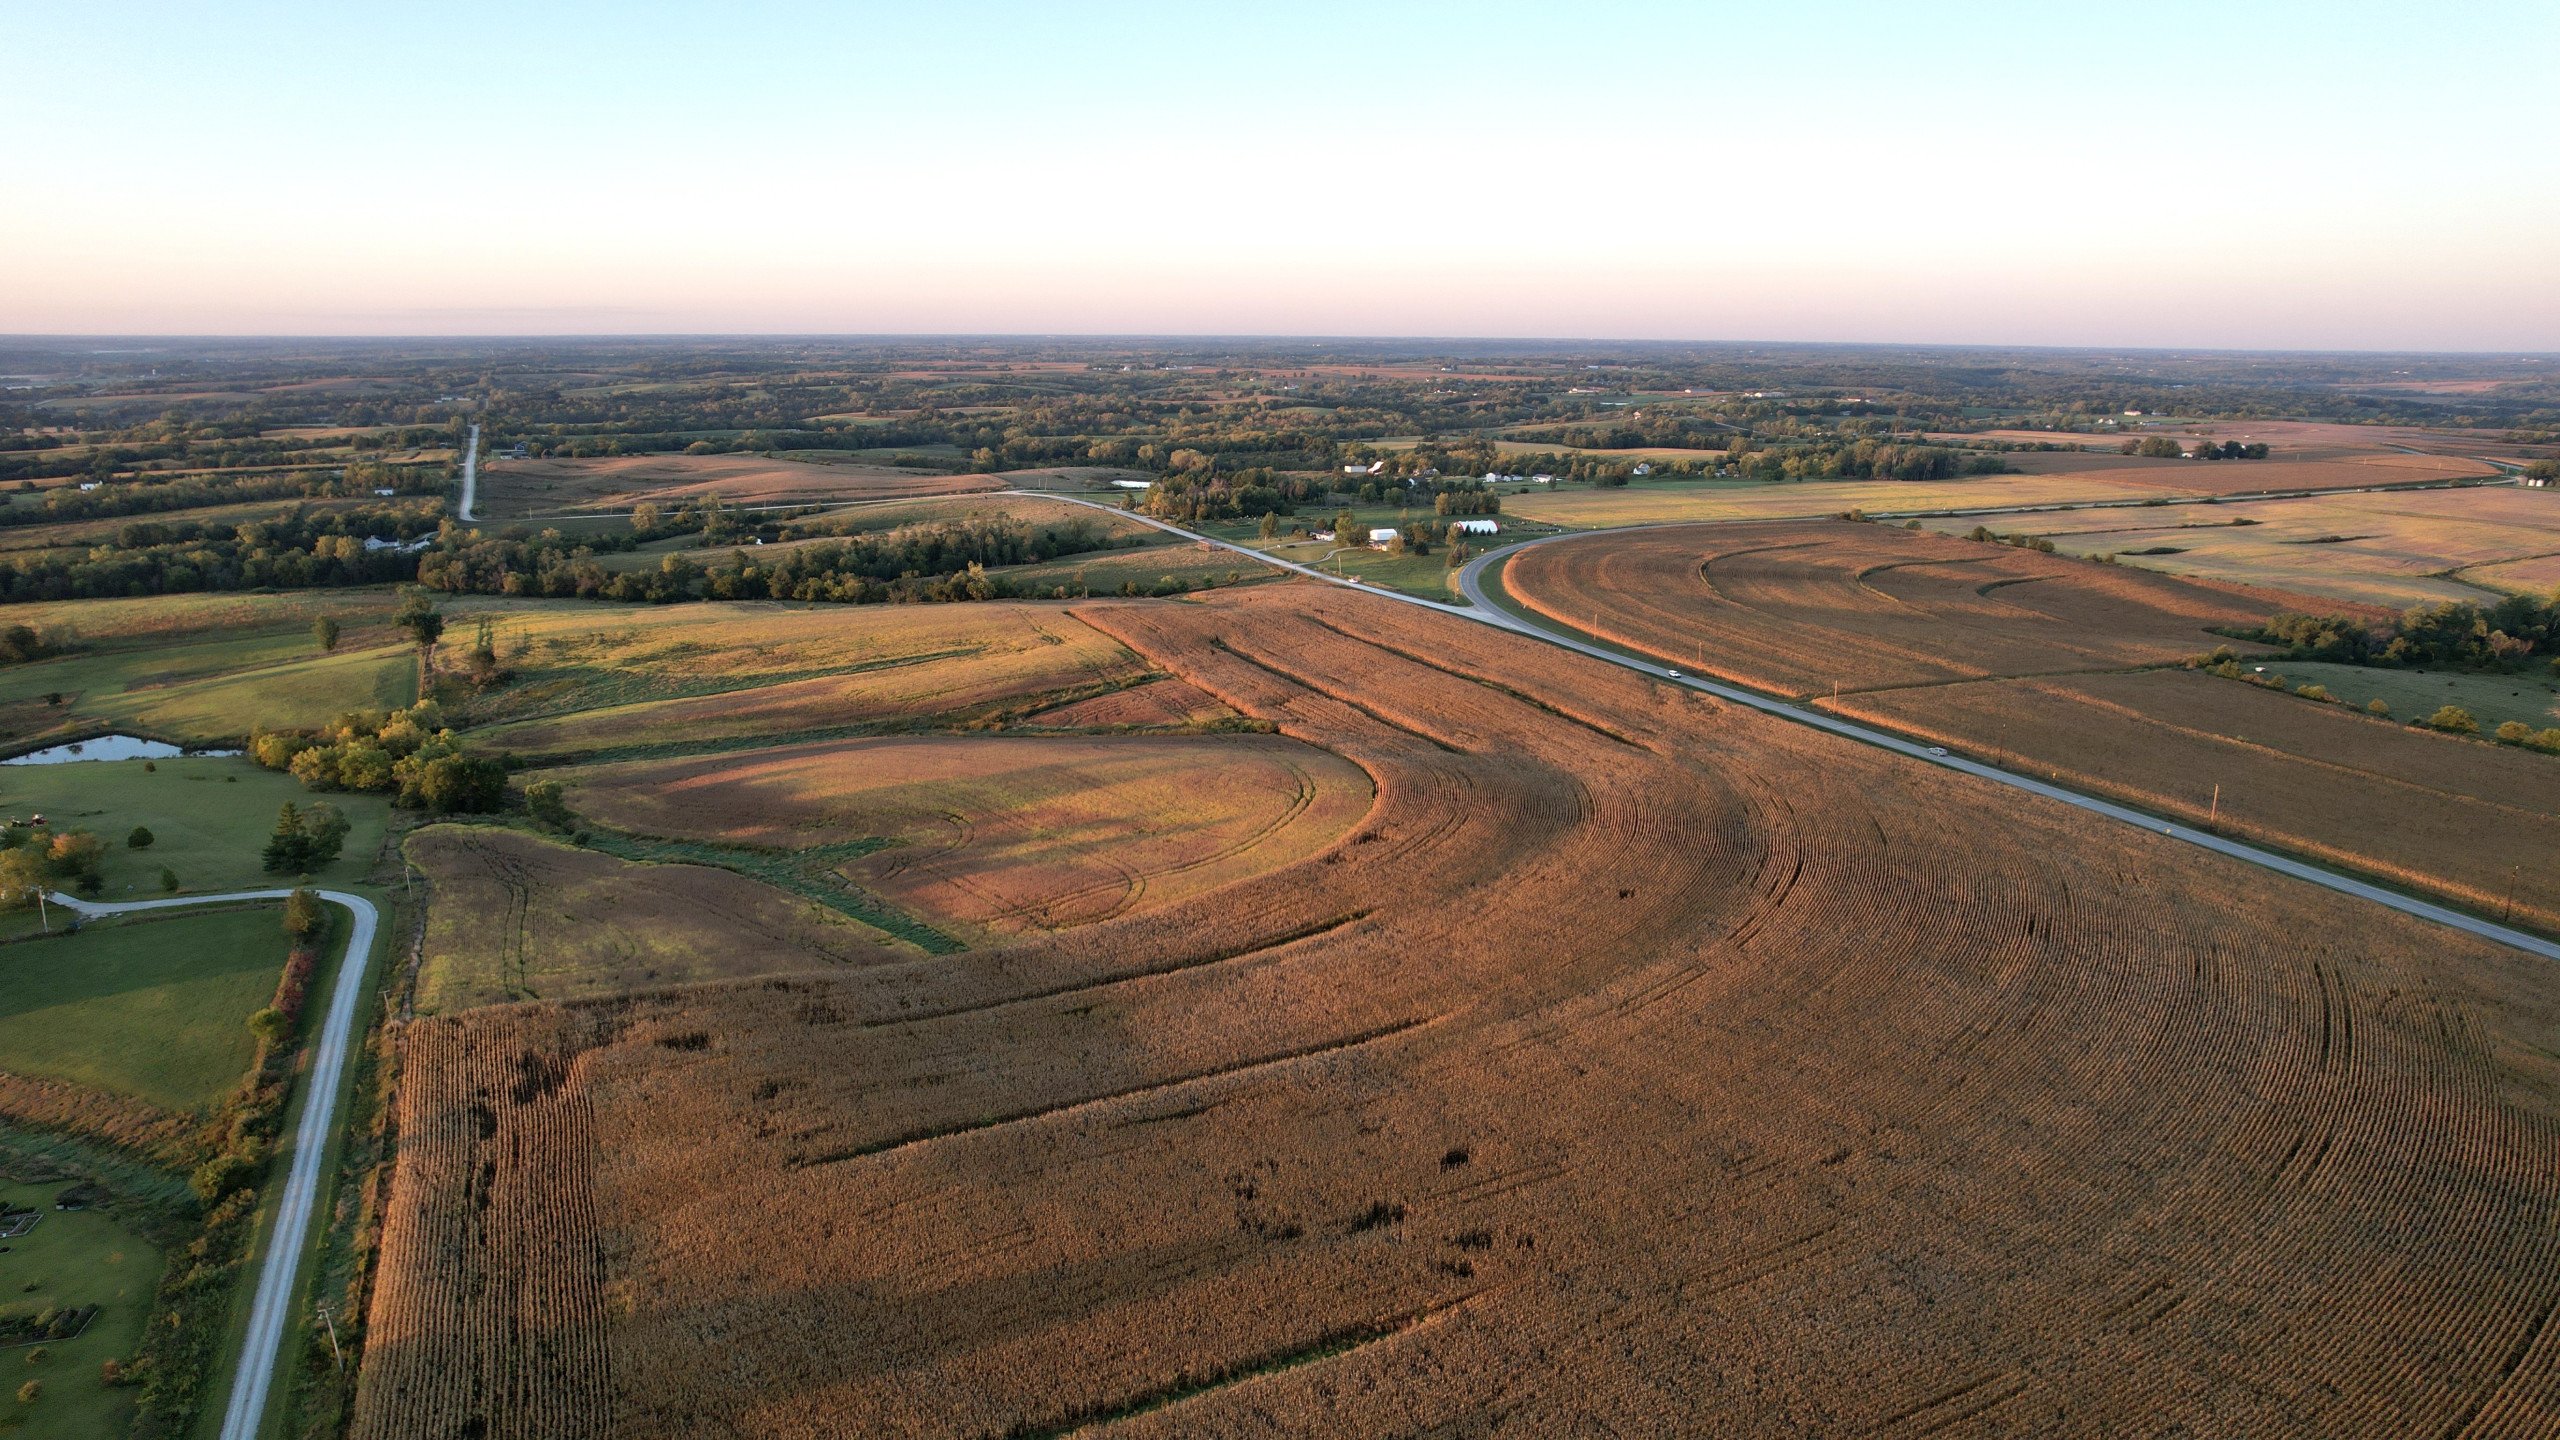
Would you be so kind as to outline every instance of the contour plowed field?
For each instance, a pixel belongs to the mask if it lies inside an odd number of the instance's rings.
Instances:
[[[2560,855],[2560,767],[2547,756],[2440,735],[2215,677],[2172,670],[1922,688],[1843,698],[1843,714],[1959,747],[1971,755],[2200,823],[2218,813],[2220,831],[2368,871],[2490,913],[2560,930],[2560,870],[2534,858]]]
[[[355,1429],[357,1436],[1003,1436],[1890,1434],[2542,1435],[2560,1423],[2560,1149],[2547,966],[2150,837],[1377,597],[1290,586],[1080,612],[1158,666],[1377,777],[1377,808],[1352,836],[1303,862],[1155,910],[999,950],[607,1003],[502,1007],[406,1027],[395,1178]]]
[[[1529,547],[1506,561],[1503,582],[1514,596],[1543,615],[1616,644],[1734,682],[1796,695],[2028,674],[2164,663],[2225,643],[2206,626],[2260,623],[2272,607],[2218,589],[1996,545],[1875,525],[1827,521],[1786,524],[1682,527],[1586,537]]]
[[[1062,928],[1144,911],[1316,853],[1345,833],[1371,807],[1372,785],[1360,768],[1326,751],[1275,736],[897,737],[767,749],[749,755],[604,767],[581,775],[568,797],[580,815],[602,824],[654,836],[783,850],[877,838],[889,844],[839,867],[847,880],[954,929],[983,936]]]

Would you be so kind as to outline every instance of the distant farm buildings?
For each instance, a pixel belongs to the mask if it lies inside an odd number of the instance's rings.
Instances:
[[[1368,544],[1373,548],[1387,548],[1399,539],[1401,532],[1393,527],[1379,527],[1368,530]]]
[[[1653,473],[1653,468],[1650,463],[1640,462],[1633,468],[1632,475],[1639,477],[1648,476]]]
[[[369,554],[388,551],[400,553],[418,553],[433,545],[435,536],[422,536],[405,544],[397,540],[378,537],[368,537],[364,542],[364,548]]]
[[[1142,491],[1151,488],[1155,482],[1148,480],[1126,479],[1115,479],[1110,482],[1113,487],[1128,490]]]
[[[1452,535],[1489,535],[1498,533],[1499,526],[1497,521],[1490,519],[1462,519],[1453,521],[1449,524],[1448,533]]]
[[[1346,475],[1361,475],[1376,476],[1384,473],[1387,463],[1384,459],[1365,464],[1347,464],[1342,467],[1342,472]]]
[[[2546,488],[2552,485],[2552,479],[2546,476],[2527,474],[2521,477],[2520,484],[2526,488]]]

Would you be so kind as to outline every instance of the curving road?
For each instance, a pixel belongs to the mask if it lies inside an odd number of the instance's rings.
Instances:
[[[2553,960],[2560,960],[2560,944],[2392,890],[2319,868],[2261,848],[2162,820],[2138,810],[1935,749],[1886,732],[1726,684],[1682,674],[1671,667],[1629,656],[1527,620],[1497,605],[1483,588],[1488,570],[1523,548],[1590,536],[1592,531],[1569,532],[1511,544],[1471,559],[1458,573],[1458,586],[1471,605],[1450,605],[1344,579],[1132,511],[1063,495],[1049,496],[1113,513],[1290,572],[1507,630],[1771,715],[2045,798],[2407,914]]]
[[[320,898],[347,909],[353,921],[344,962],[340,965],[314,1055],[300,1122],[293,1133],[290,1168],[256,1289],[248,1332],[230,1389],[220,1440],[254,1440],[260,1427],[288,1319],[287,1312],[314,1212],[321,1168],[379,920],[374,903],[353,894],[322,889]],[[291,891],[277,889],[100,905],[57,893],[50,899],[86,917],[280,899]]]
[[[481,431],[480,425],[476,423],[472,425],[463,464],[462,487],[458,518],[465,522],[475,522],[477,453]]]

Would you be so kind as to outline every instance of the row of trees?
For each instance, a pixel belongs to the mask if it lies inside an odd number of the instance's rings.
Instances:
[[[2268,458],[2271,450],[2266,443],[2218,442],[2207,439],[2193,440],[2192,447],[2173,436],[2155,435],[2125,441],[2119,448],[2119,453],[2131,456],[2172,459],[2189,458],[2212,461],[2225,460],[2262,460]]]
[[[186,539],[146,539],[133,547],[106,545],[87,550],[30,552],[0,560],[0,603],[267,588],[312,588],[390,583],[413,577],[418,556],[395,549],[367,550],[367,537],[404,540],[437,533],[438,521],[424,508],[394,508],[298,513],[272,520],[221,526],[197,521],[171,522]]]
[[[2427,665],[2486,670],[2518,670],[2546,656],[2560,669],[2560,590],[2547,597],[2516,593],[2486,607],[2462,600],[2415,607],[2381,623],[2351,617],[2287,612],[2272,617],[2265,625],[2240,637],[2284,647],[2291,658],[2363,665]]]

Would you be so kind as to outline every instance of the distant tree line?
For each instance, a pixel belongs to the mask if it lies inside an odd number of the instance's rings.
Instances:
[[[418,555],[391,549],[368,551],[363,543],[369,536],[402,541],[438,534],[439,519],[426,507],[390,507],[321,512],[299,511],[277,519],[226,524],[199,521],[137,522],[121,531],[118,543],[80,551],[48,551],[0,557],[0,603],[268,588],[308,588],[379,584],[413,577]]]

